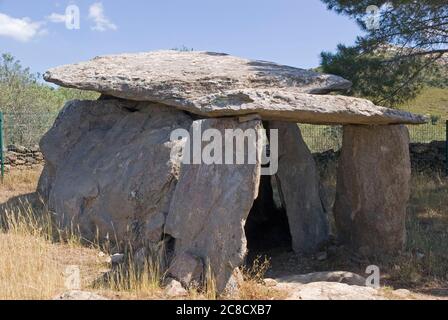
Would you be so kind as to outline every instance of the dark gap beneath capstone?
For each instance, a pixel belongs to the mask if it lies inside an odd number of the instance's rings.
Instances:
[[[164,245],[164,262],[166,267],[168,267],[171,263],[174,256],[176,239],[170,235],[166,233],[163,233],[162,236],[161,241]]]
[[[286,211],[282,206],[280,200],[274,201],[274,190],[270,179],[275,177],[268,176],[262,176],[261,178],[258,198],[255,200],[246,222],[245,229],[247,241],[248,253],[247,261],[250,261],[260,255],[269,255],[270,252],[277,251],[288,252],[292,250],[291,237]]]

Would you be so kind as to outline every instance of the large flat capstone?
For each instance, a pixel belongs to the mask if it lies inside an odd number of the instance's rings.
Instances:
[[[322,94],[349,89],[352,83],[340,77],[263,61],[254,61],[217,53],[201,52],[156,51],[147,53],[115,55],[99,57],[87,62],[58,67],[47,71],[44,76],[45,80],[62,86],[86,90],[92,90],[108,95],[130,100],[157,102],[206,117],[237,116],[257,113],[265,120],[277,120],[317,124],[416,124],[425,122],[425,118],[410,113],[376,106],[368,100],[339,96],[326,96]]]

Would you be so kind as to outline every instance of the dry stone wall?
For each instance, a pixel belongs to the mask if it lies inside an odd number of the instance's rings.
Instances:
[[[436,173],[445,172],[447,167],[446,158],[446,141],[433,141],[429,143],[411,143],[410,148],[411,166],[414,173],[420,172],[421,173]],[[324,169],[330,165],[338,161],[340,155],[340,151],[328,150],[328,151],[313,154],[315,160],[319,168]]]
[[[410,148],[411,164],[414,172],[423,172],[427,173],[432,172],[443,172],[447,166],[446,159],[446,141],[433,141],[429,143],[411,143]],[[9,145],[5,152],[5,167],[6,171],[13,169],[23,170],[33,168],[44,165],[44,158],[40,150],[39,146],[26,147],[15,145]],[[315,160],[319,168],[327,166],[330,162],[334,162],[338,160],[340,152],[332,150],[313,154]]]
[[[29,148],[21,146],[9,145],[6,150],[4,154],[5,164],[5,170],[10,171],[11,169],[16,170],[22,170],[35,168],[44,164],[44,158],[38,146],[29,147]]]

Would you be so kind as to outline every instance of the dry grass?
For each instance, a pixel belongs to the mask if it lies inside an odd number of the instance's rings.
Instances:
[[[87,286],[93,274],[97,273],[102,264],[98,257],[98,251],[80,246],[79,238],[72,238],[67,241],[55,243],[54,241],[58,236],[52,223],[50,213],[41,212],[37,215],[30,204],[24,203],[21,207],[10,210],[6,209],[1,213],[0,228],[0,251],[2,256],[0,260],[0,299],[50,299],[67,290],[65,286],[66,277],[64,273],[67,267],[71,265],[79,266],[83,277],[82,285]]]
[[[5,202],[15,196],[22,195],[29,193],[35,192],[42,168],[38,168],[31,170],[14,170],[5,174],[3,183],[0,183],[0,204]]]
[[[65,286],[66,277],[65,272],[68,266],[75,266],[81,270],[81,289],[102,294],[110,298],[121,299],[152,299],[162,297],[161,282],[163,278],[159,260],[153,260],[150,256],[140,266],[129,257],[124,263],[111,270],[111,263],[107,260],[108,254],[102,254],[98,244],[91,244],[87,247],[81,236],[71,231],[58,229],[53,222],[51,214],[43,210],[37,210],[26,202],[13,210],[6,209],[1,213],[0,234],[0,251],[2,255],[0,262],[0,299],[50,299],[70,289]]]
[[[2,284],[0,287],[0,299],[50,299],[63,289],[64,281],[61,268],[51,257],[57,253],[49,243],[41,239],[30,236],[14,234],[0,234],[0,249],[2,253],[2,258],[0,261],[0,281]]]
[[[437,176],[430,179],[426,176],[422,175],[413,176],[412,189],[411,204],[408,211],[407,232],[408,239],[406,252],[393,267],[391,273],[391,280],[404,284],[412,288],[417,288],[423,290],[439,287],[444,287],[448,296],[448,179]]]
[[[241,285],[239,294],[238,298],[242,300],[280,300],[286,298],[287,293],[273,288],[265,286],[264,282],[266,273],[271,266],[270,261],[267,257],[263,257],[259,256],[254,260],[253,264],[249,267],[243,267],[242,270],[244,282]]]
[[[163,298],[163,292],[162,285],[166,275],[164,271],[165,251],[163,243],[161,243],[157,246],[143,258],[137,258],[132,254],[128,254],[125,258],[124,262],[106,273],[94,283],[93,287],[99,290],[104,295],[111,298],[124,299],[134,299],[138,300],[149,299],[159,299]]]

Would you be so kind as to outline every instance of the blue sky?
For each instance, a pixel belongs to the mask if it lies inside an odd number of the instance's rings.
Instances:
[[[267,60],[289,65],[307,68],[316,67],[319,62],[319,53],[324,50],[333,51],[338,43],[352,44],[361,31],[354,21],[327,10],[324,4],[318,0],[161,0],[130,0],[126,1],[112,0],[85,0],[71,1],[49,0],[0,0],[0,52],[10,52],[35,72],[43,72],[47,69],[54,66],[86,60],[98,55],[115,53],[147,51],[185,46],[198,50],[217,51],[254,59]],[[80,10],[80,30],[68,30],[63,22],[67,5],[77,5]]]

